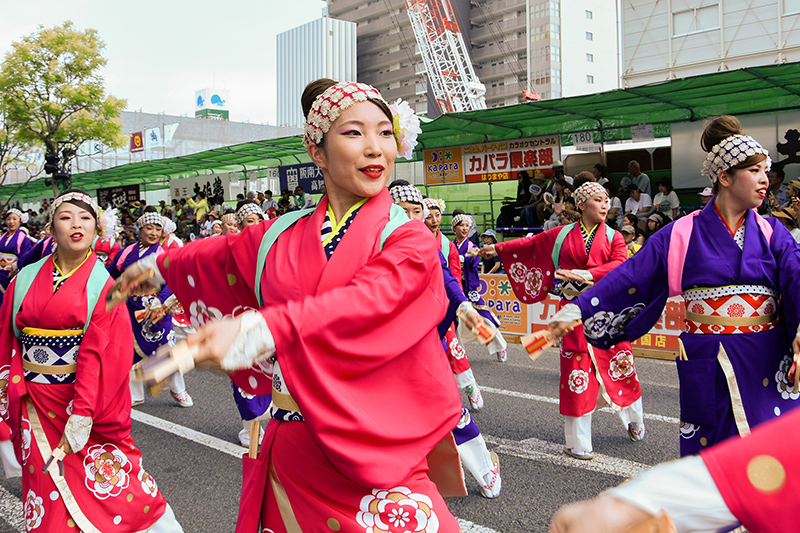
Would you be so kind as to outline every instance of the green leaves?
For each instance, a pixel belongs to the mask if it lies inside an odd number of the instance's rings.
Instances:
[[[69,20],[61,25],[51,28],[41,27],[34,33],[13,44],[0,69],[0,114],[4,116],[8,132],[17,142],[42,147],[47,151],[55,152],[59,143],[68,142],[76,146],[87,140],[97,140],[110,147],[122,147],[125,142],[119,117],[127,102],[106,94],[103,78],[98,70],[107,63],[102,54],[105,46],[95,30],[78,31]]]

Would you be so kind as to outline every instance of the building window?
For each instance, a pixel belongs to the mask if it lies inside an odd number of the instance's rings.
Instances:
[[[586,78],[587,83],[589,84],[593,84],[594,82],[594,77],[591,75],[587,75]]]
[[[585,13],[586,18],[591,20],[592,18],[593,20],[593,15],[592,11],[588,10],[586,10]]]
[[[586,32],[585,34],[586,40],[591,41],[593,41],[593,33],[591,32]]]
[[[593,62],[593,54],[586,53],[586,58],[587,62]]]
[[[681,36],[713,30],[720,29],[719,10],[719,4],[712,4],[696,8],[675,12],[673,14],[673,36]]]

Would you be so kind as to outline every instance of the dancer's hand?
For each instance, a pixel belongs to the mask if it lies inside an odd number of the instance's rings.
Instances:
[[[72,449],[67,438],[66,433],[64,433],[61,438],[57,447],[61,447],[65,454],[69,454],[73,453]]]
[[[580,321],[573,321],[571,322],[553,322],[549,323],[548,327],[552,335],[556,338],[560,338],[572,332],[577,325],[580,324]]]
[[[603,494],[592,500],[578,502],[561,507],[553,517],[550,526],[550,533],[612,533],[623,532],[652,517],[652,515],[631,503],[607,494]]]
[[[198,354],[195,358],[196,366],[221,370],[221,363],[225,355],[233,343],[240,331],[241,317],[234,317],[208,323],[198,328],[196,332],[188,335],[186,339],[187,344],[199,347]]]
[[[484,323],[484,318],[480,314],[475,311],[470,311],[458,317],[463,319],[466,326],[473,330],[480,325]]]
[[[556,276],[571,281],[585,283],[587,280],[583,277],[567,269],[558,269],[555,273]]]
[[[479,255],[483,258],[488,259],[493,257],[496,255],[496,251],[494,245],[485,245],[479,249]]]

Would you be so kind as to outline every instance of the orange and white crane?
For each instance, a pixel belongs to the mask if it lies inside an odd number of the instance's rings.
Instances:
[[[442,113],[486,109],[484,94],[486,89],[484,84],[479,81],[467,52],[466,46],[449,0],[405,0],[408,13],[418,46],[424,61],[429,80],[434,92],[434,96]]]

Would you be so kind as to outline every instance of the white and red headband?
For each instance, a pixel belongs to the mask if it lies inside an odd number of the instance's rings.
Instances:
[[[81,192],[74,191],[67,193],[61,195],[54,200],[50,208],[50,219],[52,220],[54,213],[59,206],[66,201],[71,200],[78,200],[83,202],[90,206],[95,216],[98,217],[100,210],[98,205],[93,198]]]
[[[596,182],[586,182],[577,189],[573,194],[576,205],[583,203],[595,196],[599,194],[605,197],[608,196],[606,189],[600,184]]]

